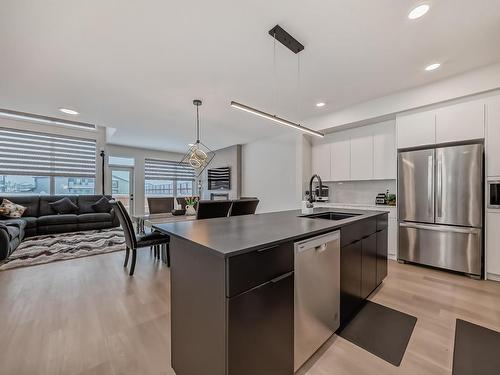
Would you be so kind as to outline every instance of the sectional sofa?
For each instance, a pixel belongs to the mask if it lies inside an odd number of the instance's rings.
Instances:
[[[92,206],[102,198],[102,195],[91,195],[67,196],[78,208],[74,213],[68,214],[58,214],[50,204],[62,199],[66,196],[44,196],[33,195],[29,196],[6,196],[0,197],[0,205],[4,198],[12,202],[23,206],[27,208],[21,218],[0,218],[0,261],[8,257],[19,245],[24,238],[39,235],[110,228],[119,226],[119,221],[112,208],[107,212],[98,212]],[[112,196],[104,196],[109,200]]]

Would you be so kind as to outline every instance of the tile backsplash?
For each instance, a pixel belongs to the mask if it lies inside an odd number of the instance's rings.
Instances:
[[[396,180],[375,180],[373,181],[358,181],[336,182],[329,182],[325,183],[329,188],[329,202],[336,203],[359,204],[374,204],[377,194],[384,193],[389,189],[389,193],[397,194],[397,184]]]

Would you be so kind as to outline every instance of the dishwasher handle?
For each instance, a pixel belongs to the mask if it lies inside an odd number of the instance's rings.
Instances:
[[[321,252],[325,251],[327,247],[327,243],[324,243],[320,245],[315,247],[314,249],[319,252]]]
[[[315,250],[321,252],[327,249],[328,243],[340,240],[340,231],[336,231],[332,232],[297,242],[294,244],[296,251],[300,252],[310,250]]]

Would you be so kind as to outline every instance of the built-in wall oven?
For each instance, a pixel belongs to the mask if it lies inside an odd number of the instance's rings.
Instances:
[[[496,209],[500,209],[500,180],[492,180],[488,181],[488,208]]]

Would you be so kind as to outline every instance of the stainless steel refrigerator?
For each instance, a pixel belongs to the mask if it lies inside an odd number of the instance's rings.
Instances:
[[[480,277],[482,270],[482,237],[484,197],[483,170],[484,151],[482,143],[411,151],[399,152],[398,157],[399,260],[413,262],[461,272]]]

